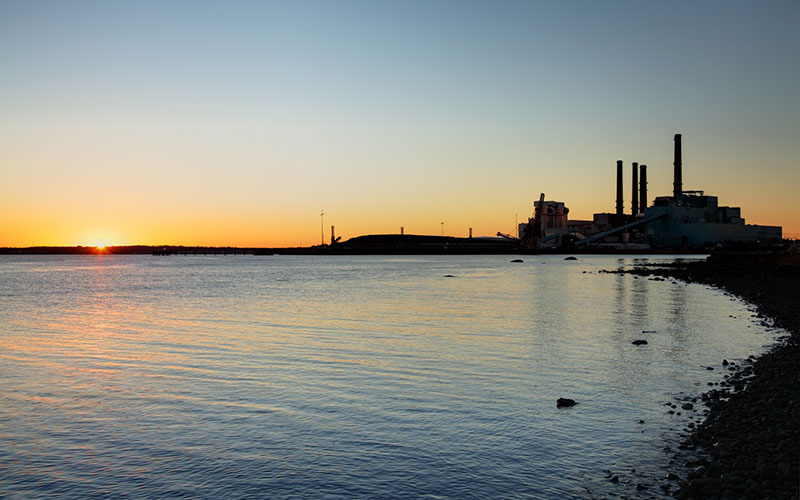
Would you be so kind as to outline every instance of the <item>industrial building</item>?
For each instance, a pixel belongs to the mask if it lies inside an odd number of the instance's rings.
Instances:
[[[623,160],[616,161],[616,213],[594,213],[592,221],[568,221],[569,210],[562,201],[544,201],[544,193],[534,205],[534,216],[519,226],[519,242],[522,247],[529,248],[558,247],[572,245],[583,247],[598,245],[609,246],[625,249],[696,247],[730,243],[743,243],[765,244],[782,238],[782,227],[745,224],[739,207],[719,206],[718,197],[707,195],[702,191],[684,191],[681,134],[675,134],[674,139],[674,179],[672,196],[657,196],[652,205],[648,205],[647,165],[633,162],[631,172],[631,212],[625,214],[624,205]],[[511,237],[498,233],[498,236]]]
[[[683,169],[680,133],[674,136],[674,174],[672,196],[657,196],[652,204],[648,203],[647,165],[633,162],[631,166],[631,196],[630,211],[626,214],[624,204],[623,160],[616,161],[616,211],[612,213],[596,213],[591,220],[569,220],[569,210],[563,201],[545,200],[544,192],[534,204],[534,214],[527,222],[518,225],[518,237],[498,232],[496,238],[473,238],[471,227],[468,238],[458,238],[447,236],[405,235],[402,227],[399,234],[371,235],[361,236],[342,242],[334,236],[334,227],[331,227],[331,244],[318,247],[319,251],[330,253],[504,253],[516,251],[536,251],[547,248],[553,248],[640,252],[652,249],[684,249],[695,250],[728,243],[769,244],[782,238],[782,227],[746,224],[739,207],[720,206],[717,197],[698,190],[683,190]]]
[[[541,214],[540,228],[545,236],[553,234],[557,232],[567,232],[569,226],[568,215],[569,211],[564,202],[552,201],[545,201],[543,198],[534,202],[534,211]],[[530,227],[530,223],[523,223],[518,225],[519,237],[523,239],[529,236]]]
[[[727,242],[766,242],[782,238],[782,228],[778,226],[747,225],[739,207],[719,206],[717,197],[708,195],[701,191],[683,191],[682,183],[681,135],[676,133],[675,138],[674,188],[672,196],[660,196],[655,199],[653,206],[646,209],[645,216],[665,215],[647,224],[647,234],[653,246],[680,246]]]
[[[764,244],[782,238],[782,228],[778,226],[747,225],[739,207],[719,206],[717,197],[708,195],[701,191],[683,191],[683,171],[681,134],[674,134],[674,173],[673,192],[671,196],[657,196],[650,207],[647,203],[647,174],[646,165],[641,165],[637,170],[637,163],[633,163],[632,174],[632,208],[630,216],[623,213],[623,161],[617,161],[617,193],[616,214],[594,214],[594,229],[599,231],[587,239],[585,244],[616,236],[617,241],[639,241],[655,247],[678,247],[712,245],[724,243],[743,242]],[[615,228],[608,227],[613,219]]]

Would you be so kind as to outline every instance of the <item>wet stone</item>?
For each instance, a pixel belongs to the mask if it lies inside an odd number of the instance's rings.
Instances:
[[[568,398],[558,398],[556,405],[558,407],[570,407],[576,405],[577,403],[576,401]]]

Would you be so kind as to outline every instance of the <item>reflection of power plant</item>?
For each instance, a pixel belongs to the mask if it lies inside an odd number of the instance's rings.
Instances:
[[[764,243],[782,238],[782,229],[778,226],[746,225],[739,207],[718,206],[718,197],[706,195],[703,191],[683,191],[681,135],[677,133],[674,138],[674,179],[672,196],[657,196],[652,206],[647,205],[647,166],[633,162],[632,167],[631,213],[624,214],[623,160],[617,160],[616,213],[595,213],[592,221],[569,221],[567,215],[569,211],[563,202],[545,201],[543,194],[535,206],[534,216],[519,227],[520,243],[527,248],[555,247],[573,245],[580,247],[592,245],[640,250],[650,247],[698,246],[732,242]]]

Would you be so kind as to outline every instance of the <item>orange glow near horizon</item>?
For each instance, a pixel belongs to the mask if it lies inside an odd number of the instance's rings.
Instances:
[[[648,200],[673,193],[673,134],[683,133],[683,184],[685,190],[703,190],[725,206],[740,207],[747,224],[782,226],[784,237],[800,238],[800,206],[796,202],[800,176],[800,114],[796,94],[800,66],[788,64],[800,50],[796,27],[798,1],[765,7],[754,1],[721,10],[714,2],[694,4],[676,37],[670,3],[643,2],[612,9],[604,3],[514,2],[499,10],[486,1],[453,11],[447,2],[328,3],[248,2],[233,8],[198,1],[189,21],[181,4],[170,2],[43,3],[18,1],[2,6],[0,37],[0,247],[146,245],[290,247],[329,243],[332,224],[343,241],[363,234],[442,234],[453,236],[516,234],[515,220],[525,223],[542,191],[548,200],[565,202],[571,220],[591,220],[593,213],[615,212],[615,161],[625,161],[625,211],[630,212],[630,170],[632,162],[648,165]],[[241,29],[260,18],[274,20],[269,29]]]
[[[222,213],[199,205],[193,210],[174,210],[161,213],[157,210],[127,210],[125,206],[110,207],[115,216],[80,213],[48,216],[48,210],[59,211],[42,203],[28,211],[11,212],[0,221],[0,246],[17,247],[42,246],[91,246],[102,252],[111,246],[140,245],[230,246],[237,247],[288,247],[317,245],[321,242],[319,208],[310,208],[304,213],[301,206],[306,201],[289,200],[284,210],[276,204],[265,211],[279,214],[272,216],[240,208]],[[475,236],[494,236],[498,231],[515,235],[515,217],[521,224],[531,215],[533,198],[529,189],[508,188],[482,194],[476,189],[462,195],[456,192],[442,193],[437,200],[434,191],[421,186],[420,193],[406,192],[408,203],[386,199],[382,205],[368,195],[364,200],[351,199],[326,205],[323,229],[325,244],[330,241],[331,224],[342,240],[366,234],[397,234],[403,226],[406,234],[441,235],[443,220],[445,236],[468,236],[470,226]],[[752,192],[740,193],[729,187],[723,192],[706,191],[719,197],[720,205],[740,206],[748,224],[781,225],[786,238],[800,238],[800,216],[788,209],[759,202],[760,195]],[[548,192],[545,199],[563,201],[570,209],[570,220],[591,220],[593,212],[614,212],[612,189],[594,190],[576,184]],[[655,184],[668,186],[669,177],[662,175],[663,179],[651,180],[651,189]],[[668,193],[667,189],[651,190],[650,198]]]

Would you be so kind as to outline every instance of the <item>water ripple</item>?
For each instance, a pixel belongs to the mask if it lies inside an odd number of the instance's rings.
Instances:
[[[330,257],[233,258],[192,256],[159,259],[146,256],[2,256],[0,290],[0,497],[7,498],[409,498],[592,498],[610,495],[657,497],[654,488],[642,494],[631,487],[639,477],[662,474],[664,447],[674,445],[690,416],[667,415],[662,404],[684,394],[696,394],[723,374],[704,367],[756,353],[778,333],[751,321],[745,305],[706,288],[593,273],[599,269],[631,264],[634,258],[590,257],[566,265],[556,257],[536,257],[545,264],[508,266],[508,256],[418,257]],[[556,409],[554,400],[564,396],[580,401],[574,408]],[[625,479],[615,486],[606,481],[609,469]],[[649,340],[645,349],[630,344],[636,337]],[[441,280],[444,274],[458,275],[458,280]]]

